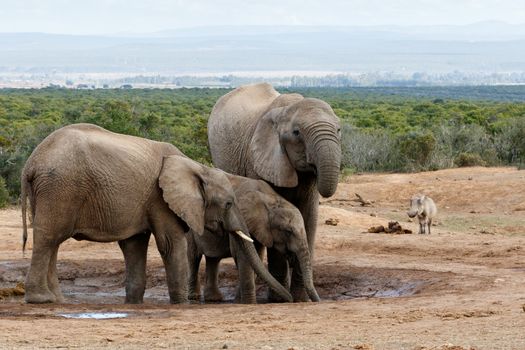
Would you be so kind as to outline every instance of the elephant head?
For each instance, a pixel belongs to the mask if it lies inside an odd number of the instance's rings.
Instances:
[[[240,208],[253,237],[265,247],[272,247],[284,254],[290,254],[296,257],[302,273],[305,289],[312,301],[319,301],[320,299],[314,287],[310,253],[303,219],[299,210],[272,190],[269,185],[262,181],[256,181],[257,185],[247,184],[243,186],[235,187],[236,195],[241,203]],[[247,202],[250,205],[242,205]]]
[[[313,98],[305,98],[297,94],[284,94],[278,96],[258,121],[249,146],[250,151],[253,156],[254,169],[261,178],[279,187],[294,187],[298,185],[298,172],[304,172],[315,173],[317,177],[317,188],[322,197],[328,197],[334,194],[337,187],[339,170],[341,159],[340,122],[330,106],[324,101]]]
[[[184,221],[189,228],[201,236],[205,228],[212,232],[221,230],[225,232],[234,233],[245,239],[252,240],[244,233],[248,233],[248,229],[237,205],[235,195],[231,185],[223,171],[207,167],[184,156],[169,156],[164,158],[164,162],[159,177],[159,185],[163,192],[163,198],[173,212]]]

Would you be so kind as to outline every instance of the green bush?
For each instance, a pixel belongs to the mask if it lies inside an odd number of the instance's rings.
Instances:
[[[481,166],[486,166],[487,164],[478,153],[473,153],[463,152],[458,155],[454,161],[455,165],[459,167]]]
[[[429,132],[421,133],[412,132],[401,136],[399,139],[399,148],[401,156],[407,160],[405,164],[410,171],[427,169],[429,165],[432,154],[436,146],[436,140],[433,134]]]
[[[348,124],[343,124],[342,133],[342,167],[355,169],[357,171],[389,171],[400,170],[403,166],[397,145],[395,137],[385,130],[364,130],[353,127]]]
[[[513,118],[507,121],[501,128],[494,138],[494,143],[497,150],[498,156],[502,161],[508,164],[516,164],[525,163],[525,116],[518,118]]]
[[[6,185],[4,178],[0,176],[0,208],[5,208],[9,203],[9,194],[7,190]]]

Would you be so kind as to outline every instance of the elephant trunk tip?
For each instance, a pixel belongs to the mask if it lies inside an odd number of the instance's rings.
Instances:
[[[334,195],[336,191],[336,187],[334,188],[327,188],[329,189],[322,188],[318,188],[319,192],[323,198],[327,198],[332,196]]]

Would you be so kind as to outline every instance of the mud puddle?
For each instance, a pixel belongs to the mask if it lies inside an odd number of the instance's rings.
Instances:
[[[354,267],[343,264],[320,264],[315,267],[315,282],[317,290],[322,300],[344,300],[360,298],[391,298],[411,296],[422,292],[430,284],[434,284],[452,278],[442,273],[415,270]],[[123,263],[120,269],[120,262],[100,260],[95,262],[91,261],[84,264],[63,262],[59,266],[59,275],[61,287],[67,303],[78,304],[84,303],[93,304],[123,304],[125,296]],[[164,271],[161,265],[148,268],[148,278],[144,302],[150,304],[168,304],[169,300]],[[237,272],[233,264],[223,264],[219,275],[220,289],[223,295],[223,303],[235,303],[237,283]],[[0,276],[0,287],[14,286],[17,282],[22,281],[27,269],[27,263],[15,262],[11,263],[3,261],[0,265],[6,274]],[[268,287],[258,280],[257,298],[259,303],[266,303]],[[20,301],[22,297],[5,299],[4,302]],[[201,285],[204,286],[204,276],[201,272]],[[191,303],[200,303],[204,302],[202,295],[200,300]]]

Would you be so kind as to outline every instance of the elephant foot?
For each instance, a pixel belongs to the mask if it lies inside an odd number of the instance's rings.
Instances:
[[[61,295],[55,295],[55,302],[58,303],[62,304],[65,303],[65,299],[63,295],[59,294]]]
[[[189,304],[189,302],[188,298],[170,298],[170,304]]]
[[[130,297],[126,296],[125,301],[126,304],[143,304],[143,298],[134,297]]]
[[[65,302],[65,298],[62,293],[60,289],[53,289],[52,287],[51,292],[55,297],[55,301],[53,302],[59,303],[63,303]]]
[[[301,287],[302,288],[292,289],[291,292],[294,302],[306,302],[310,301],[310,299],[305,289]]]
[[[189,295],[189,299],[195,301],[200,301],[200,293],[196,292],[192,292],[190,291]]]
[[[50,292],[46,293],[37,293],[27,292],[27,290],[26,289],[25,299],[26,303],[37,304],[49,303],[53,303],[57,302],[57,299],[55,295]],[[64,302],[62,301],[64,300],[60,301],[58,302]]]
[[[268,296],[268,302],[273,303],[283,303],[288,301],[286,300],[281,297],[275,292],[271,289],[269,289]]]
[[[214,288],[212,289],[206,289],[204,293],[204,297],[205,301],[216,302],[224,301],[223,300],[223,295],[219,289]]]

